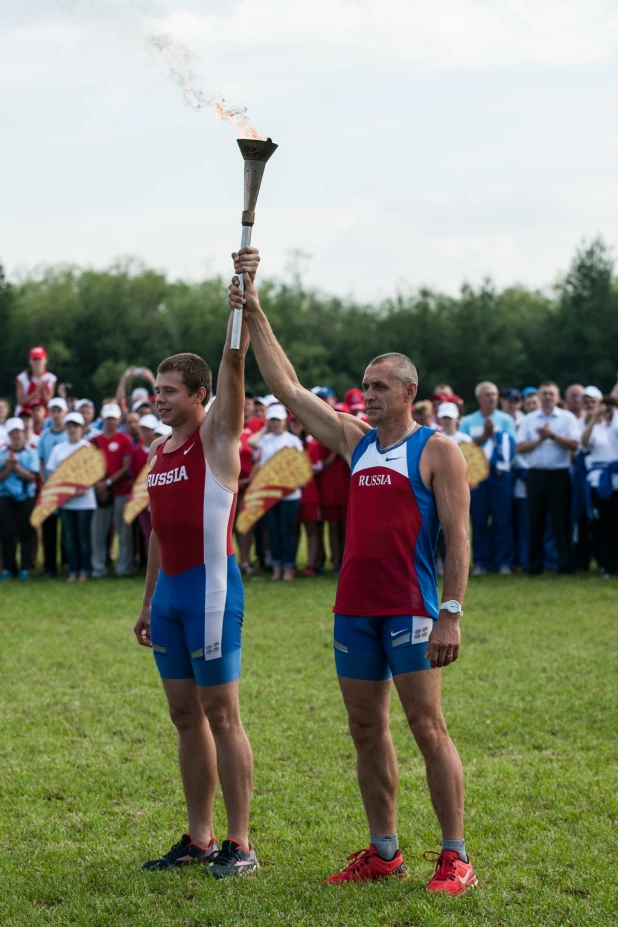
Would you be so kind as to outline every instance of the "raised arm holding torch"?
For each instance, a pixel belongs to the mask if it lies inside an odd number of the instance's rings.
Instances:
[[[238,143],[244,160],[244,207],[242,218],[241,250],[251,244],[251,237],[252,229],[255,219],[255,209],[266,162],[268,161],[278,146],[269,139],[239,139]],[[240,350],[242,322],[242,308],[234,308],[233,315],[233,323],[230,348],[234,350]],[[244,291],[244,282],[241,274],[239,288]]]

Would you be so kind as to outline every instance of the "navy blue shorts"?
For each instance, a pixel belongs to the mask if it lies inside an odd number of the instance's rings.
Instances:
[[[233,553],[208,576],[204,564],[170,577],[160,570],[151,606],[151,625],[150,629],[153,653],[160,675],[163,679],[194,679],[200,687],[224,684],[239,678],[241,670],[241,634],[244,605],[244,596],[241,576]]]
[[[399,616],[355,617],[336,614],[334,622],[334,639],[335,661],[338,675],[347,678],[371,681],[385,681],[393,676],[431,668],[426,656],[428,641],[435,619],[417,616]]]

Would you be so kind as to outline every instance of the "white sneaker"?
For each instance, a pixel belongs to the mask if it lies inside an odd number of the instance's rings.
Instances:
[[[498,575],[507,576],[513,575],[512,574],[512,570],[508,565],[504,565],[498,570]]]
[[[475,566],[472,571],[471,574],[472,577],[477,577],[486,576],[487,572],[486,568],[479,566]]]

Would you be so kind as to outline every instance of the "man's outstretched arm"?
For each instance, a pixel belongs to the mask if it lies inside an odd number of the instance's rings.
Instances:
[[[217,376],[216,400],[204,422],[204,428],[219,440],[228,436],[233,443],[237,442],[242,431],[245,387],[244,379],[245,359],[249,343],[249,334],[245,323],[242,327],[240,350],[231,350],[232,315],[230,316],[223,353]],[[253,281],[256,275],[260,258],[257,249],[248,247],[242,250],[239,259],[246,275]]]
[[[229,288],[230,308],[243,308],[245,321],[250,334],[252,346],[263,378],[274,395],[289,408],[308,433],[326,446],[349,459],[354,448],[365,433],[370,430],[368,425],[353,416],[335,412],[330,406],[301,385],[293,367],[275,336],[269,322],[260,305],[257,290],[249,275],[245,273],[244,279],[245,287],[244,293],[238,288],[238,278],[234,278]],[[243,269],[242,254],[233,254],[236,271],[240,273]]]

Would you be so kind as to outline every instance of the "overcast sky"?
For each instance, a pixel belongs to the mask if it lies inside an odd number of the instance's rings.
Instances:
[[[134,255],[176,277],[193,279],[230,270],[229,252],[239,245],[243,166],[231,128],[218,122],[212,110],[192,111],[148,48],[147,34],[165,31],[192,50],[203,91],[221,91],[228,102],[246,105],[252,123],[281,146],[266,169],[254,232],[266,275],[285,276],[295,249],[310,255],[302,263],[305,282],[331,292],[370,299],[425,284],[455,293],[464,278],[475,283],[489,273],[501,287],[516,282],[545,287],[567,266],[578,243],[599,233],[618,245],[618,6],[610,0],[266,0],[150,3],[146,0],[4,0],[0,6],[0,111],[1,127],[0,259],[12,279],[40,264],[67,262],[103,268],[122,255]]]

